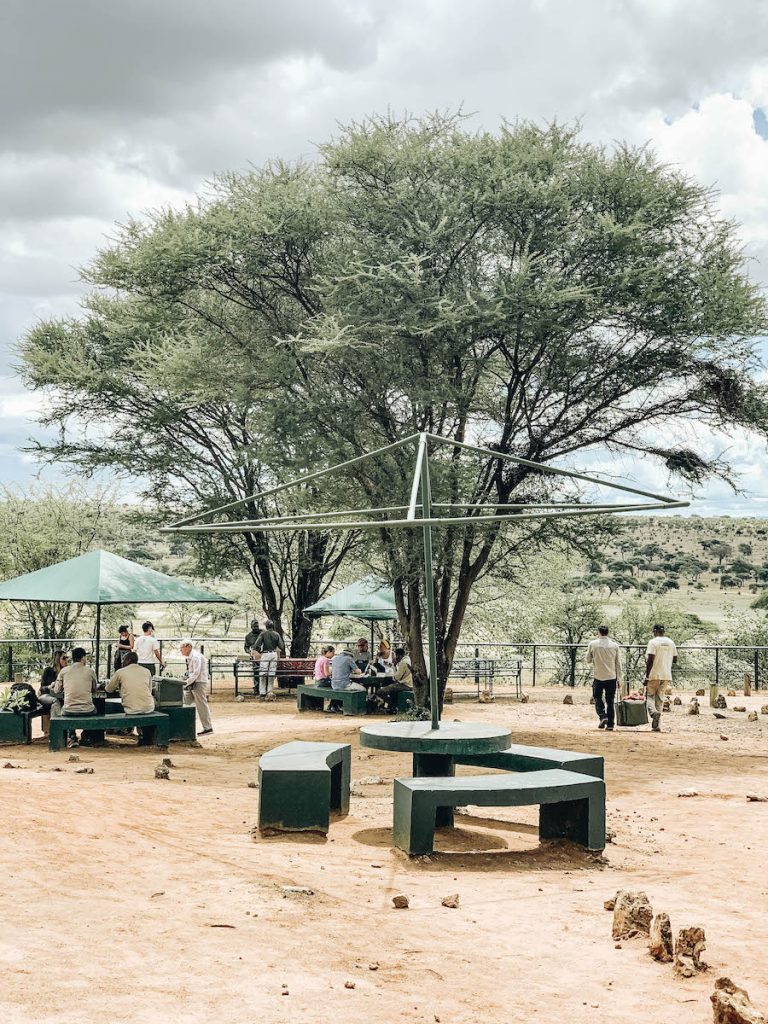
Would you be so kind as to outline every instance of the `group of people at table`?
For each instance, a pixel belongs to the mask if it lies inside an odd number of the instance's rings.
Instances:
[[[55,650],[51,664],[44,669],[38,693],[30,684],[16,683],[13,688],[25,690],[26,711],[40,710],[51,717],[96,716],[97,709],[94,698],[100,696],[119,695],[124,713],[132,715],[150,714],[156,709],[153,680],[157,665],[165,666],[152,622],[144,622],[141,636],[134,637],[126,626],[120,626],[112,677],[101,687],[94,670],[88,665],[86,649],[75,647],[70,654],[64,650]],[[183,639],[179,646],[187,664],[184,683],[184,701],[188,706],[194,704],[202,727],[197,735],[206,735],[213,732],[208,703],[208,671],[206,659],[202,653],[194,650],[191,640]],[[72,730],[67,737],[67,747],[79,746],[76,731]],[[85,731],[83,738],[85,743],[94,741]],[[139,729],[139,744],[144,742]]]
[[[398,693],[404,690],[412,691],[413,681],[410,661],[403,647],[392,648],[388,640],[382,639],[379,643],[376,655],[372,656],[367,638],[362,637],[357,640],[354,652],[346,650],[337,651],[333,645],[324,645],[314,664],[314,682],[317,686],[334,690],[369,690],[368,711],[383,709],[391,712],[395,710]],[[283,637],[274,629],[274,623],[268,619],[260,630],[258,620],[253,619],[244,643],[245,652],[254,660],[254,694],[261,700],[270,700],[275,685],[279,656],[285,654]],[[328,713],[342,712],[339,703],[330,699],[326,709]]]

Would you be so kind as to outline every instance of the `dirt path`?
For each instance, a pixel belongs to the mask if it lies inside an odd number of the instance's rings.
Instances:
[[[0,1020],[13,1024],[128,1022],[306,1024],[335,1021],[463,1024],[511,1021],[696,1024],[712,1019],[708,999],[714,978],[725,972],[749,990],[756,1005],[768,1010],[768,979],[764,968],[768,934],[768,804],[747,803],[746,792],[768,792],[768,715],[755,724],[731,712],[718,722],[705,707],[697,720],[678,708],[660,737],[640,730],[601,734],[582,691],[569,708],[538,691],[530,704],[455,705],[445,717],[509,723],[517,741],[605,753],[611,827],[617,834],[602,861],[565,846],[538,847],[534,809],[488,809],[461,816],[432,859],[411,862],[390,848],[391,778],[411,773],[407,756],[365,751],[357,743],[358,721],[314,714],[298,716],[290,705],[215,704],[216,733],[201,749],[173,746],[171,781],[153,779],[159,755],[115,741],[109,749],[52,754],[38,741],[31,747],[5,747],[0,760],[20,767],[0,770],[0,860],[3,882],[0,903]],[[292,738],[348,740],[353,743],[353,780],[380,775],[384,785],[356,785],[349,817],[333,824],[329,837],[254,837],[258,792],[249,788],[261,751]],[[710,973],[692,981],[674,981],[671,968],[653,963],[638,940],[615,950],[603,901],[620,888],[644,888],[656,909],[669,912],[674,929],[696,923],[706,928]],[[400,891],[410,895],[410,910],[393,910],[390,897]],[[441,898],[455,892],[462,898],[459,910],[442,908]],[[310,887],[315,895],[285,895],[283,885]],[[676,794],[692,787],[700,795],[685,799]]]

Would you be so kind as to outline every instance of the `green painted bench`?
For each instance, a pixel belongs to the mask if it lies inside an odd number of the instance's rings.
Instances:
[[[539,805],[539,839],[567,839],[592,850],[602,850],[605,845],[605,783],[600,779],[560,769],[548,769],[508,775],[490,775],[451,777],[423,777],[394,780],[393,842],[395,846],[411,855],[427,855],[433,852],[436,815],[439,808],[451,808],[459,806],[518,806]]]
[[[27,744],[32,742],[32,719],[43,716],[44,711],[41,707],[33,711],[12,712],[8,711],[0,711],[0,743]]]
[[[559,768],[602,779],[604,775],[604,760],[601,756],[551,748],[539,747],[517,744],[502,751],[476,755],[456,755],[454,759],[455,763],[518,772],[527,772],[555,768]]]
[[[259,831],[319,831],[327,834],[330,823],[330,810],[338,810],[343,816],[349,812],[351,765],[351,745],[320,742],[292,741],[264,753],[259,761]]]
[[[334,690],[328,687],[319,687],[311,685],[300,684],[296,687],[297,701],[297,707],[298,711],[311,710],[322,710],[324,700],[337,700],[341,702],[343,707],[343,713],[347,715],[366,714],[366,706],[367,692],[363,690]]]
[[[49,742],[49,750],[56,751],[61,749],[64,732],[79,729],[100,732],[112,729],[124,729],[136,727],[143,729],[153,729],[155,733],[155,746],[167,747],[169,742],[170,722],[168,715],[156,711],[148,714],[121,714],[107,713],[100,715],[70,715],[50,719]]]

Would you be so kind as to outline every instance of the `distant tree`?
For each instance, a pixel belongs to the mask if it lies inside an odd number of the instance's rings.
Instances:
[[[727,543],[719,541],[713,541],[708,544],[707,549],[710,554],[717,559],[719,568],[721,568],[723,561],[731,556],[733,552],[732,546]]]
[[[741,584],[739,578],[730,574],[725,572],[720,575],[720,589],[726,589],[730,587],[737,587]]]
[[[738,545],[738,549],[740,553],[746,557],[751,556],[753,551],[752,544],[747,542],[743,542]]]

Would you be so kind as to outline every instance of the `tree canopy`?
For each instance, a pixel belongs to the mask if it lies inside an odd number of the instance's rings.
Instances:
[[[225,174],[196,206],[129,221],[84,273],[92,287],[80,318],[40,324],[21,344],[26,382],[51,394],[45,419],[61,431],[53,442],[39,442],[38,453],[83,468],[117,467],[144,479],[162,514],[216,506],[301,472],[343,461],[422,430],[539,462],[577,466],[594,451],[631,454],[657,463],[660,475],[695,483],[712,474],[729,479],[729,466],[685,442],[691,423],[766,433],[766,387],[757,380],[759,361],[753,340],[766,326],[765,301],[749,277],[734,225],[718,217],[711,192],[640,148],[590,146],[572,126],[513,123],[494,133],[468,131],[461,117],[436,115],[419,119],[375,118],[342,129],[311,164],[272,164],[245,174]],[[504,527],[474,523],[476,511],[467,508],[465,523],[439,529],[435,544],[439,671],[444,686],[473,584],[487,572],[521,573],[539,544],[553,540],[552,526]],[[227,543],[245,556],[263,592],[292,586],[296,609],[331,578],[344,551],[327,533],[292,534],[290,580],[283,578],[287,555],[273,535],[249,531],[240,539],[205,543],[219,558]],[[435,501],[496,505],[556,495],[558,489],[529,468],[490,457],[461,459],[446,449],[434,481]],[[403,505],[413,462],[398,448],[375,465],[362,464],[280,506],[280,512]],[[363,550],[391,576],[418,686],[425,680],[418,550],[412,537],[382,528]],[[586,543],[584,523],[555,531],[567,543]],[[244,512],[253,519],[267,511],[254,501]]]

